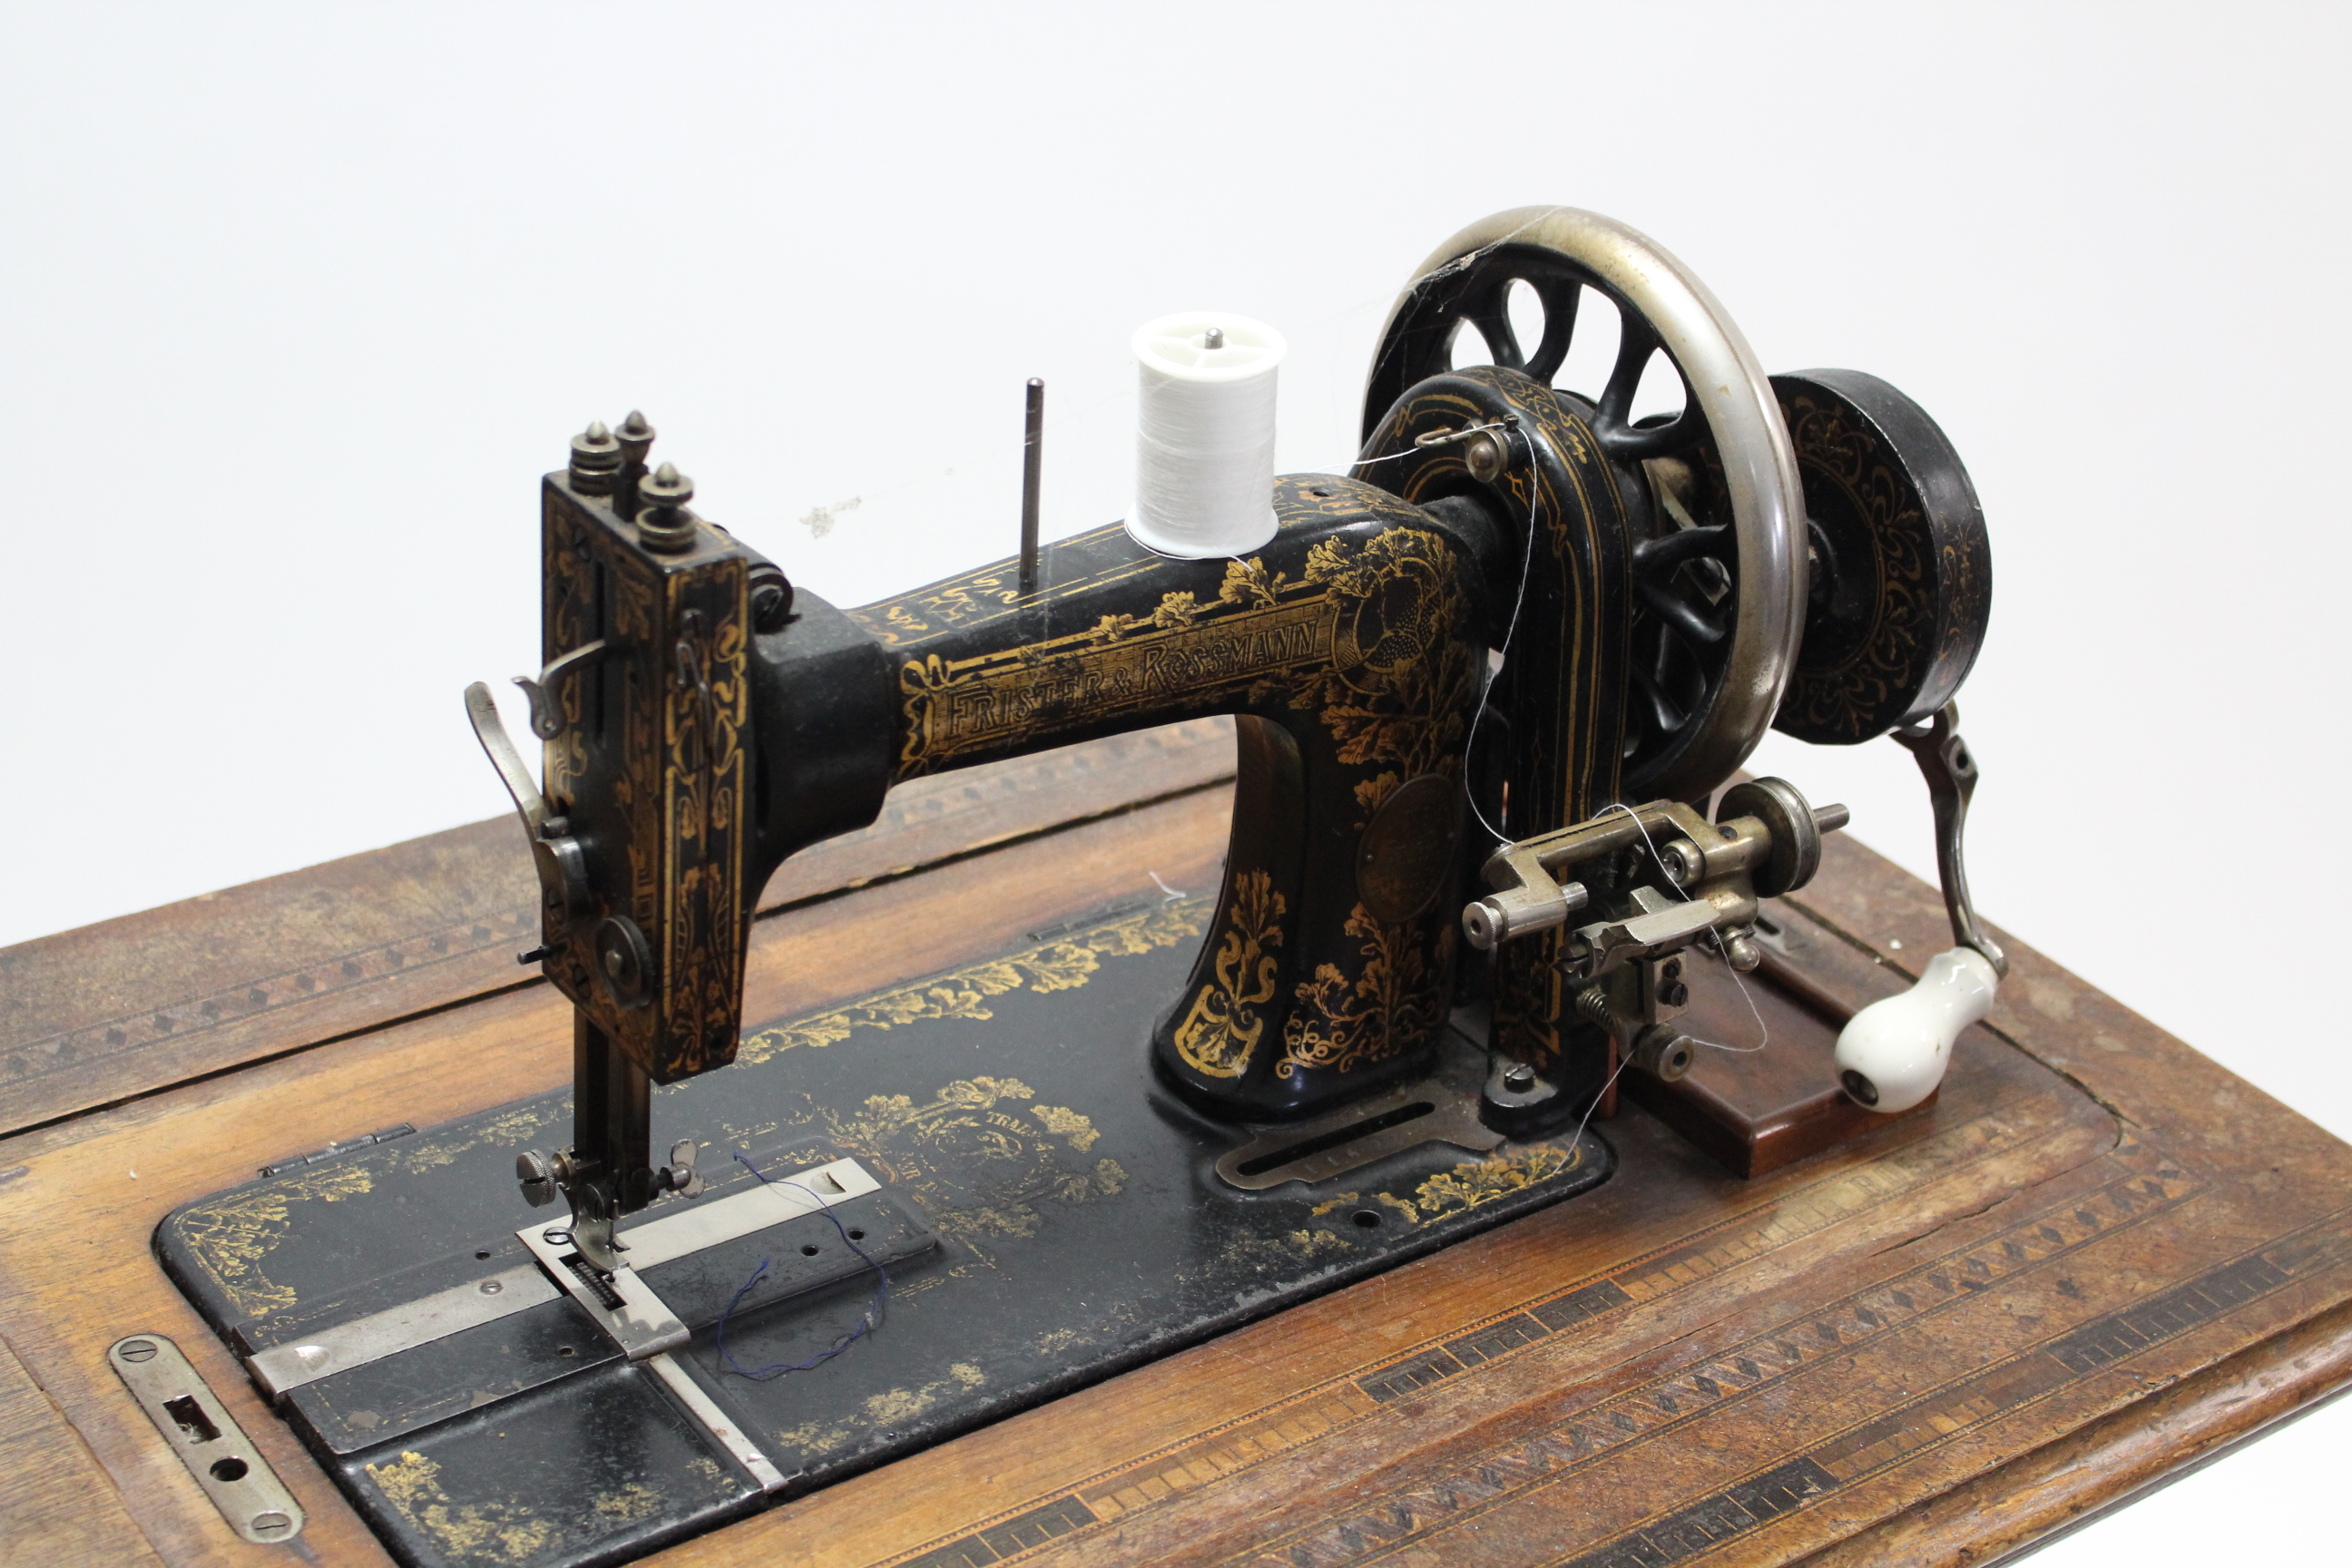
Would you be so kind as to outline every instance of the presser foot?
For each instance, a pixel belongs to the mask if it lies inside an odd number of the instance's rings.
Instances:
[[[545,1227],[551,1233],[559,1232],[584,1261],[608,1276],[625,1265],[622,1256],[629,1247],[615,1236],[615,1223],[623,1208],[613,1182],[601,1173],[598,1163],[582,1160],[572,1149],[547,1153],[530,1150],[517,1157],[514,1169],[523,1197],[535,1207],[546,1206],[561,1195],[572,1212],[569,1225]],[[707,1191],[707,1183],[697,1168],[698,1147],[693,1140],[679,1140],[672,1146],[669,1163],[656,1172],[639,1172],[637,1184],[651,1197],[674,1191],[691,1200]]]

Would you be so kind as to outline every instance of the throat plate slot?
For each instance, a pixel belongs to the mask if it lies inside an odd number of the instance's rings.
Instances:
[[[1475,1152],[1491,1152],[1505,1138],[1479,1120],[1476,1099],[1445,1078],[1431,1078],[1321,1118],[1266,1130],[1217,1161],[1217,1173],[1229,1184],[1246,1191],[1264,1191],[1291,1181],[1312,1183],[1326,1181],[1423,1143],[1443,1142]]]

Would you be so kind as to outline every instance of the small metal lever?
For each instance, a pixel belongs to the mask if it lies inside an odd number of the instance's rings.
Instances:
[[[584,856],[580,841],[570,835],[568,819],[550,814],[549,806],[507,733],[488,685],[476,681],[466,688],[466,706],[477,738],[513,800],[529,836],[542,892],[545,935],[551,943],[566,933],[573,921],[593,914]]]
[[[465,698],[469,719],[478,740],[510,795],[529,833],[535,840],[548,815],[546,801],[506,731],[488,685],[476,681],[466,688]]]
[[[604,640],[596,639],[573,649],[547,665],[536,679],[518,675],[512,681],[522,689],[530,704],[531,731],[543,742],[558,739],[566,725],[555,698],[556,684],[565,676],[588,668],[602,658],[606,648]]]
[[[702,619],[700,611],[688,609],[680,619],[680,637],[674,646],[677,689],[696,693],[698,721],[692,732],[693,744],[687,752],[687,766],[699,770],[707,757],[715,761],[718,754],[716,698],[696,646],[702,635]]]
[[[1978,952],[1992,965],[1997,976],[2005,977],[2010,964],[1998,944],[1980,928],[1969,893],[1963,854],[1963,838],[1966,813],[1979,775],[1973,757],[1958,733],[1957,702],[1948,702],[1928,723],[1893,730],[1892,736],[1914,754],[1930,791],[1937,831],[1939,876],[1948,916],[1957,943]]]

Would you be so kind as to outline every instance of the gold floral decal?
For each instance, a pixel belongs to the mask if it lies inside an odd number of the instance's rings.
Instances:
[[[955,1017],[983,1020],[992,1017],[986,999],[1025,988],[1045,993],[1081,987],[1097,972],[1102,957],[1137,955],[1198,937],[1205,927],[1205,900],[1167,903],[1068,937],[942,975],[887,990],[838,1008],[764,1027],[743,1037],[737,1060],[754,1065],[790,1048],[827,1047],[845,1040],[859,1028],[887,1029],[924,1020]]]
[[[194,1256],[205,1266],[238,1311],[254,1320],[297,1305],[294,1289],[269,1280],[259,1264],[284,1237],[292,1204],[314,1200],[332,1202],[371,1192],[373,1180],[366,1168],[346,1162],[230,1194],[184,1212],[175,1220]]]
[[[1192,626],[1205,607],[1197,605],[1194,594],[1189,591],[1178,591],[1164,595],[1151,619],[1151,624],[1155,628],[1171,630],[1181,629]]]
[[[1528,1188],[1580,1164],[1581,1155],[1574,1149],[1541,1142],[1523,1146],[1510,1152],[1465,1163],[1424,1179],[1411,1200],[1382,1192],[1376,1200],[1401,1212],[1410,1221],[1421,1225],[1450,1213],[1467,1211]]]
[[[446,1556],[462,1561],[526,1564],[578,1532],[562,1521],[534,1513],[527,1504],[516,1499],[457,1504],[442,1486],[439,1464],[415,1450],[404,1450],[396,1459],[367,1465],[366,1472],[394,1508],[416,1530],[436,1541]],[[661,1508],[661,1495],[639,1481],[594,1500],[593,1518],[580,1521],[596,1528],[629,1523],[652,1517]],[[731,1485],[715,1467],[697,1467],[696,1472],[717,1496],[731,1491]]]
[[[1394,526],[1358,547],[1340,538],[1311,546],[1305,569],[1307,581],[1326,586],[1347,603],[1342,614],[1347,657],[1326,667],[1261,683],[1253,699],[1279,698],[1300,710],[1318,712],[1338,746],[1341,763],[1382,770],[1353,786],[1365,822],[1402,781],[1425,773],[1457,774],[1466,737],[1465,713],[1471,674],[1471,649],[1460,634],[1465,608],[1451,548],[1442,537],[1421,530]]]
[[[1412,928],[1379,921],[1360,902],[1352,910],[1344,931],[1360,940],[1365,968],[1352,981],[1333,963],[1319,964],[1315,978],[1297,984],[1276,1074],[1286,1080],[1309,1068],[1329,1068],[1340,1073],[1392,1057],[1402,1041],[1421,1039],[1438,1024],[1444,999],[1433,985],[1420,944],[1405,939]],[[1441,959],[1453,933],[1449,925],[1441,940]]]
[[[1220,603],[1245,607],[1261,607],[1273,605],[1287,582],[1285,574],[1268,572],[1260,557],[1253,557],[1245,562],[1236,559],[1228,564],[1219,595]]]
[[[1089,1168],[1071,1169],[1061,1164],[1055,1141],[1081,1156],[1091,1152],[1101,1136],[1089,1117],[1072,1108],[1033,1103],[1036,1091],[1018,1079],[982,1077],[950,1081],[923,1101],[905,1094],[870,1095],[856,1110],[842,1111],[814,1103],[790,1119],[794,1126],[819,1128],[838,1147],[878,1166],[918,1194],[939,1229],[966,1241],[986,1235],[1033,1235],[1043,1222],[1040,1202],[1078,1204],[1119,1194],[1129,1178],[1115,1159],[1097,1156]],[[979,1173],[985,1182],[975,1182],[956,1173]]]
[[[511,1146],[524,1142],[541,1129],[570,1114],[570,1106],[560,1101],[528,1104],[496,1118],[453,1141],[422,1141],[411,1146],[404,1140],[401,1148],[390,1157],[392,1163],[412,1173],[448,1165],[467,1151],[486,1145]]]
[[[1234,901],[1213,963],[1213,982],[1202,987],[1172,1037],[1182,1060],[1206,1077],[1223,1079],[1238,1078],[1248,1067],[1265,1026],[1258,1009],[1276,997],[1278,961],[1273,951],[1283,944],[1286,900],[1273,888],[1270,872],[1261,869],[1243,873],[1236,880]]]

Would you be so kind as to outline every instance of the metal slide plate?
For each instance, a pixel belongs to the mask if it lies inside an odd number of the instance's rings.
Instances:
[[[137,1334],[121,1339],[109,1349],[110,1363],[199,1485],[240,1537],[257,1543],[283,1542],[299,1535],[306,1520],[305,1512],[172,1340],[157,1334]]]

